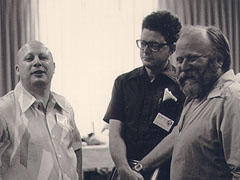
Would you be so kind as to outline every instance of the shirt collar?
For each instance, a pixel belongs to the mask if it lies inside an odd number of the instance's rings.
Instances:
[[[20,82],[16,85],[16,86],[14,90],[15,95],[20,105],[22,112],[24,112],[28,110],[32,105],[33,104],[35,103],[36,99],[35,97],[30,94],[27,90],[26,91]],[[60,108],[64,109],[65,111],[69,113],[69,112],[66,107],[65,102],[66,102],[64,98],[61,96],[60,96],[53,92],[51,92],[50,95],[49,99],[49,103],[51,103],[55,105],[58,104]]]
[[[16,98],[18,101],[20,105],[22,112],[24,112],[31,107],[31,106],[36,100],[36,98],[29,93],[29,92],[25,90],[21,83],[19,82],[16,86],[14,90],[14,91]]]
[[[64,97],[63,96],[59,96],[59,95],[53,92],[51,92],[50,96],[50,100],[51,102],[56,104],[61,108],[67,112],[70,113],[66,105],[66,101]]]
[[[169,60],[168,63],[165,69],[162,73],[164,75],[176,82],[177,82],[176,80],[177,76],[176,78],[176,72],[175,68],[170,62]]]
[[[210,92],[207,98],[221,97],[222,96],[221,92],[222,94],[222,89],[232,83],[235,82],[235,75],[233,70],[232,69],[226,72],[219,78],[215,84],[215,85],[214,89]]]
[[[160,73],[158,74],[162,74],[166,76],[172,80],[177,83],[176,79],[175,68],[170,62],[168,59],[168,63],[165,69]],[[143,76],[147,76],[147,74],[146,70],[144,66],[143,66],[141,67],[140,67],[139,71],[135,71],[135,72],[131,74],[130,78],[133,78]]]

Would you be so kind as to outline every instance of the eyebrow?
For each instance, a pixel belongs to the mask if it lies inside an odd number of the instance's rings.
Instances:
[[[189,57],[202,56],[201,54],[186,54],[188,55],[184,55],[176,56],[177,57]]]
[[[49,56],[49,55],[48,51],[47,53],[40,53],[37,55],[45,55]]]
[[[155,40],[151,41],[148,41],[140,39],[141,40],[148,43],[153,43],[164,44],[168,42],[163,42],[153,41]]]
[[[30,52],[28,53],[23,56],[24,57],[31,56],[35,56]]]

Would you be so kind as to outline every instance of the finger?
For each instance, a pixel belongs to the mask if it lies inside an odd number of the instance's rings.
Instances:
[[[143,176],[141,175],[140,174],[139,180],[144,180]]]

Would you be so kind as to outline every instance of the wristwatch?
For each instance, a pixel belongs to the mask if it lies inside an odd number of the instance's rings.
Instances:
[[[139,161],[133,168],[133,170],[137,172],[141,172],[143,167],[141,163],[140,165]]]

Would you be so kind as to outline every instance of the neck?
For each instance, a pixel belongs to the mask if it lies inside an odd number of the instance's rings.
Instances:
[[[33,86],[29,88],[25,88],[29,93],[37,99],[41,101],[43,103],[44,107],[46,107],[49,99],[50,93],[50,86],[46,86],[42,85],[43,86]]]
[[[168,64],[168,62],[165,62],[167,63],[163,66],[151,68],[147,67],[145,67],[147,73],[151,81],[153,81],[157,75],[165,70]]]
[[[147,73],[150,80],[151,81],[153,81],[155,79],[156,75],[152,70],[146,67],[145,68]]]

